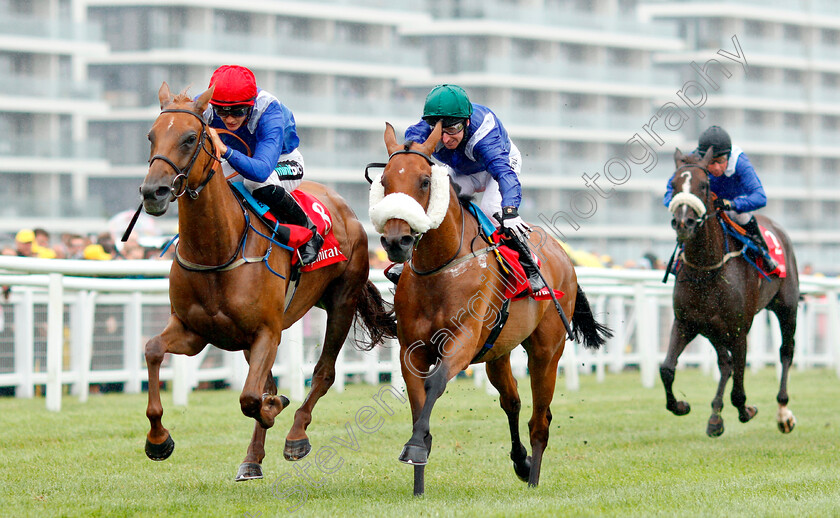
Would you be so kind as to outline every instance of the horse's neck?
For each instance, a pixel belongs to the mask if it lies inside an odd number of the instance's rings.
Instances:
[[[240,206],[222,174],[217,173],[195,199],[191,199],[187,193],[180,198],[178,203],[179,239],[179,254],[190,261],[210,265],[221,264],[233,255],[244,230],[245,220]]]
[[[438,228],[427,231],[420,239],[416,249],[412,255],[412,263],[415,268],[422,271],[429,270],[440,267],[446,261],[455,256],[457,251],[459,256],[464,254],[467,247],[461,246],[462,232],[464,221],[461,213],[462,209],[455,193],[450,186],[450,200],[446,215]],[[472,239],[464,235],[464,242]]]
[[[699,266],[709,266],[717,264],[722,260],[725,253],[724,246],[726,238],[719,222],[716,217],[709,217],[698,231],[694,238],[685,243],[684,252],[686,259],[692,264]]]

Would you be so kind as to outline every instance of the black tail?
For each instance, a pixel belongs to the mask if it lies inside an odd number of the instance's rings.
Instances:
[[[598,349],[607,342],[605,341],[613,336],[612,330],[596,321],[592,312],[587,297],[582,289],[578,284],[576,301],[572,320],[574,340],[582,344],[589,349]]]
[[[368,280],[356,307],[356,323],[361,322],[365,329],[368,340],[362,341],[356,339],[356,347],[361,350],[370,350],[383,343],[385,339],[396,338],[397,326],[393,306],[383,300],[379,290],[372,282]]]

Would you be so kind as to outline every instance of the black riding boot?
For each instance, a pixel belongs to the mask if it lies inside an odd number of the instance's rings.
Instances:
[[[777,269],[779,265],[770,254],[769,249],[762,235],[761,234],[759,226],[754,216],[747,223],[741,226],[747,231],[747,236],[759,247],[764,259],[764,268],[767,273],[772,272]]]
[[[304,227],[311,230],[313,234],[309,241],[300,247],[299,252],[302,265],[308,265],[316,260],[324,241],[323,237],[318,234],[316,226],[300,206],[292,195],[285,191],[282,186],[270,185],[254,190],[252,194],[257,200],[269,206],[273,214],[279,218],[284,218],[283,222]]]
[[[517,236],[508,234],[508,238],[504,240],[504,244],[515,250],[519,255],[519,261],[523,268],[528,280],[530,287],[534,294],[547,287],[540,274],[537,266],[531,255],[531,252],[527,245]]]

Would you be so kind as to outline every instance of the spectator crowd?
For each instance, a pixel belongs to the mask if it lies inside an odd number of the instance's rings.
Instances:
[[[137,238],[132,236],[124,243],[117,243],[110,232],[104,232],[97,235],[88,235],[72,233],[62,233],[54,239],[50,233],[43,228],[25,229],[18,231],[12,241],[12,236],[2,237],[2,255],[51,259],[109,260],[132,259],[161,259],[162,248],[155,246],[144,246]],[[163,257],[171,259],[172,248]]]

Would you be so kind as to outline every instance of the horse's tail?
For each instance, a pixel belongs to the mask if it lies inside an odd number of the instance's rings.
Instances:
[[[356,339],[356,346],[362,350],[370,350],[383,343],[385,339],[396,338],[397,334],[397,324],[392,305],[384,301],[379,290],[372,282],[368,279],[356,307],[356,316],[357,322],[361,321],[366,331],[369,340],[361,341]]]
[[[607,342],[605,341],[613,336],[612,330],[596,321],[587,298],[582,288],[578,284],[576,301],[572,321],[574,327],[572,332],[574,340],[582,344],[589,349],[598,349]]]

